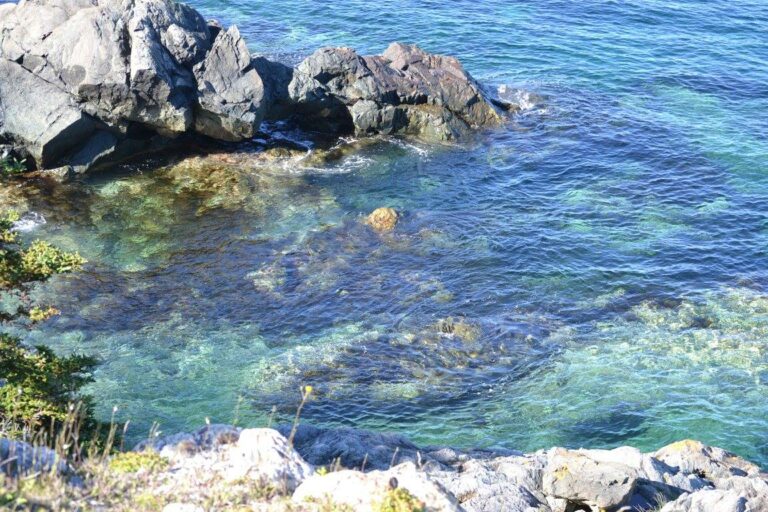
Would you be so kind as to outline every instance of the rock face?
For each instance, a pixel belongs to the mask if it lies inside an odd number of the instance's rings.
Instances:
[[[251,55],[236,26],[225,30],[207,23],[196,10],[171,0],[25,0],[15,4],[0,4],[0,145],[11,145],[19,155],[30,155],[39,169],[66,165],[80,172],[99,162],[157,148],[160,138],[166,142],[183,134],[198,134],[227,142],[252,138],[265,117],[291,117],[304,124],[338,133],[413,135],[432,140],[455,140],[473,129],[501,124],[500,112],[486,97],[481,87],[466,73],[456,59],[428,54],[412,45],[392,44],[382,56],[362,57],[347,48],[322,49],[294,69]]]
[[[394,43],[380,56],[361,56],[349,48],[326,48],[318,50],[295,69],[288,93],[307,121],[334,131],[354,131],[356,135],[390,134],[412,135],[429,140],[448,141],[460,138],[473,129],[501,124],[502,118],[497,108],[486,97],[480,86],[463,68],[455,58],[428,54],[416,46]]]
[[[139,448],[151,447],[175,461],[184,461],[174,471],[193,463],[198,470],[208,464],[208,471],[230,473],[238,460],[246,470],[230,477],[260,478],[267,482],[288,482],[293,502],[298,506],[308,503],[332,503],[356,510],[376,510],[394,490],[401,489],[429,511],[506,512],[636,512],[659,509],[665,512],[768,512],[768,475],[753,464],[729,452],[694,441],[682,441],[665,447],[654,453],[643,453],[634,448],[624,447],[608,450],[572,450],[557,448],[526,454],[514,451],[467,451],[434,447],[419,448],[402,436],[369,432],[350,428],[326,429],[302,425],[296,431],[293,448],[279,432],[268,429],[240,430],[224,426],[210,426],[196,433],[175,435],[142,444]],[[289,425],[277,429],[286,435],[292,429]],[[312,467],[326,468],[315,472]]]
[[[136,449],[140,451],[152,449],[169,459],[174,478],[184,478],[202,474],[212,477],[220,477],[227,481],[239,481],[245,479],[286,492],[291,492],[303,481],[314,473],[313,467],[303,460],[289,444],[286,438],[275,430],[263,428],[242,430],[222,425],[212,425],[190,434],[179,434],[139,444]]]
[[[252,137],[265,115],[264,89],[246,46],[235,28],[215,34],[196,10],[169,0],[28,0],[17,5],[3,4],[0,28],[0,138],[27,149],[40,169],[66,164],[80,171],[111,155],[121,143],[132,139],[131,150],[154,133],[169,138],[194,131],[217,139],[234,141]],[[33,97],[45,97],[47,102],[32,101]]]

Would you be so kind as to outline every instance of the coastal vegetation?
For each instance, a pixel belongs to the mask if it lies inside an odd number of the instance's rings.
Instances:
[[[55,433],[59,431],[76,410],[83,433],[90,433],[95,426],[92,400],[80,393],[81,388],[92,380],[91,373],[96,363],[95,358],[79,355],[59,356],[45,346],[28,347],[19,337],[0,331],[0,362],[2,385],[0,389],[0,435],[11,438],[34,437],[44,432]],[[13,211],[0,212],[0,291],[8,305],[0,314],[4,326],[13,323],[34,328],[34,324],[55,316],[58,312],[53,306],[33,304],[30,295],[31,288],[57,274],[72,272],[81,268],[86,261],[76,253],[66,252],[46,242],[40,241],[25,244],[13,227],[19,216]]]

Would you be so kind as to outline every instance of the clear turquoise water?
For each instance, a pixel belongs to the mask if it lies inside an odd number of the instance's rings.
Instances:
[[[45,190],[26,201],[49,221],[34,234],[80,250],[92,262],[82,274],[55,280],[40,294],[64,312],[33,337],[61,351],[86,351],[103,359],[92,388],[105,419],[116,404],[138,438],[157,420],[167,433],[211,421],[259,424],[293,415],[302,385],[313,384],[318,396],[303,411],[308,422],[404,432],[418,442],[534,450],[554,445],[601,447],[632,444],[648,450],[687,436],[720,445],[768,466],[768,37],[768,3],[755,1],[513,2],[290,2],[192,1],[207,16],[238,24],[255,51],[293,63],[321,45],[347,45],[377,53],[393,40],[417,42],[430,51],[457,55],[478,80],[530,92],[528,109],[503,129],[451,150],[385,139],[329,165],[308,169],[290,165],[237,165],[223,186],[189,186],[152,163],[89,178],[75,189]],[[393,235],[377,235],[361,223],[364,214],[385,204],[405,214]],[[447,317],[474,326],[468,336],[441,333],[436,323]]]

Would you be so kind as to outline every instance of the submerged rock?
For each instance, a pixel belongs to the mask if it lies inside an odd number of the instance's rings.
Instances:
[[[368,215],[366,219],[367,224],[377,231],[390,231],[394,229],[399,219],[398,213],[392,208],[386,207],[378,208]]]

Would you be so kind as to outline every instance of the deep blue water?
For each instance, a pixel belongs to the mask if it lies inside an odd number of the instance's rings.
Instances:
[[[319,395],[303,410],[306,421],[404,432],[417,442],[536,449],[554,445],[607,447],[630,443],[649,450],[683,437],[699,438],[768,465],[768,37],[768,3],[679,1],[290,2],[192,1],[207,17],[238,25],[255,52],[295,63],[320,45],[345,45],[380,53],[393,39],[417,43],[430,51],[458,56],[473,75],[488,85],[522,91],[527,108],[504,128],[452,149],[382,139],[328,165],[256,164],[247,157],[209,169],[198,162],[171,169],[152,164],[91,177],[74,190],[44,191],[27,199],[27,206],[49,219],[35,234],[81,251],[91,262],[84,273],[56,280],[42,293],[64,312],[36,337],[62,351],[86,351],[104,359],[92,389],[106,418],[115,404],[139,437],[157,420],[166,433],[212,421],[256,423],[293,416],[301,385],[312,384]],[[372,209],[387,205],[404,214],[394,234],[377,235],[360,221]]]

